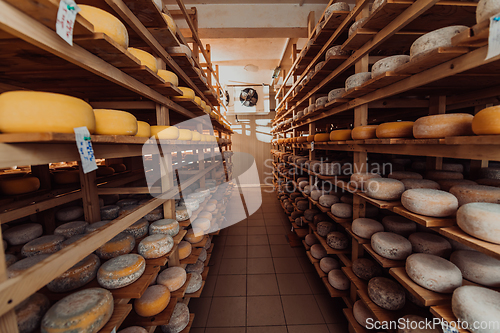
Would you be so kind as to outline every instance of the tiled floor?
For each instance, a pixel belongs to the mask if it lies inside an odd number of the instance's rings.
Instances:
[[[285,236],[290,229],[290,224],[274,193],[264,188],[262,194],[262,206],[257,212],[245,220],[221,231],[220,235],[213,238],[215,245],[211,258],[209,275],[201,298],[191,300],[189,304],[190,311],[196,314],[191,333],[347,333],[347,322],[342,312],[344,305],[342,299],[332,299],[308,259],[303,247],[291,248]]]

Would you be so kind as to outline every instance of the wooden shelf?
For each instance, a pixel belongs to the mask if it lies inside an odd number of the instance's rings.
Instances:
[[[392,209],[395,207],[399,207],[402,205],[401,204],[400,200],[396,201],[386,201],[382,200],[374,199],[365,194],[365,193],[359,191],[354,194],[362,198],[374,206],[380,209],[394,210]]]
[[[364,249],[383,267],[385,268],[400,267],[404,267],[405,265],[405,260],[393,260],[385,258],[379,255],[372,249],[371,244],[363,244]]]
[[[456,323],[457,319],[453,313],[451,307],[451,304],[450,304],[445,305],[432,306],[429,311],[437,318],[444,319],[446,322],[451,323]],[[469,333],[469,331],[462,329],[458,329],[457,327],[457,330],[461,333]]]
[[[402,206],[393,207],[392,211],[413,221],[426,227],[443,227],[452,226],[456,224],[455,218],[441,218],[429,217],[413,213],[408,210]]]
[[[98,333],[109,333],[116,332],[116,329],[121,326],[121,325],[133,309],[131,304],[121,304],[116,301],[115,300],[113,313],[111,317],[104,327],[99,330]]]
[[[327,214],[331,219],[340,224],[344,224],[347,223],[352,222],[352,219],[348,219],[340,218],[334,215],[330,212],[327,212]]]
[[[351,267],[352,265],[352,261],[348,258],[346,254],[337,254],[337,256],[346,267]]]
[[[478,251],[500,260],[500,245],[491,243],[484,241],[480,240],[469,235],[464,232],[457,226],[446,228],[441,228],[439,231],[440,234],[447,237],[459,242],[472,248]]]

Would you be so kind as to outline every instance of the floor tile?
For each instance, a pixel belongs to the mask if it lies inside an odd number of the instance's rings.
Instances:
[[[313,295],[285,295],[281,297],[287,325],[294,325],[317,324],[324,324],[325,322],[315,299]]]
[[[206,328],[205,333],[245,333],[245,327],[220,327],[218,328]]]
[[[196,299],[191,299],[189,304],[189,308],[191,313],[195,313],[195,316],[192,327],[205,327],[207,323],[209,312],[211,308],[212,298],[198,298]]]
[[[292,257],[294,258],[273,258],[273,261],[276,272],[277,273],[281,274],[282,273],[301,273],[303,272],[301,267],[297,259],[298,258]]]
[[[246,246],[247,244],[247,236],[228,236],[226,242],[225,246]]]
[[[269,225],[267,226],[266,227],[267,233],[270,235],[283,235],[287,233],[287,230],[282,226],[275,226]]]
[[[306,276],[302,273],[298,274],[277,274],[278,285],[279,287],[279,291],[281,295],[305,295],[312,294],[312,291],[308,283]]]
[[[313,294],[325,294],[329,293],[325,286],[323,281],[319,278],[318,274],[314,269],[314,272],[305,272],[306,278],[311,289]]]
[[[305,273],[312,273],[316,274],[316,277],[318,277],[317,273],[313,265],[307,257],[304,257],[302,256],[297,258],[302,269]]]
[[[213,297],[212,303],[207,322],[207,327],[229,327],[246,326],[246,297]]]
[[[257,245],[255,246],[248,246],[247,249],[247,257],[250,258],[254,258],[269,257],[273,256],[271,254],[270,246],[268,245]]]
[[[328,330],[329,328],[329,333],[348,333],[348,324],[346,323],[342,323],[344,324],[327,324]]]
[[[259,325],[263,326],[278,325],[285,325],[285,320],[281,304],[281,300],[279,296],[252,296],[247,298],[247,326],[255,326]]]
[[[247,227],[240,227],[232,226],[228,228],[228,236],[240,236],[247,235]]]
[[[278,218],[271,218],[265,217],[264,220],[265,225],[268,226],[282,226],[283,224],[283,220]]]
[[[288,243],[287,245],[281,245],[273,244],[270,246],[271,248],[272,257],[291,257],[295,258],[295,253]]]
[[[223,258],[246,258],[247,254],[247,246],[225,246],[223,254]]]
[[[259,327],[247,327],[247,333],[287,333],[287,329],[286,326],[263,326]]]
[[[265,226],[265,222],[264,219],[260,219],[258,220],[252,220],[248,222],[248,227]]]
[[[212,274],[209,270],[209,274],[205,282],[205,285],[202,292],[201,297],[212,297],[214,292],[216,283],[218,279],[217,280],[218,276],[214,274]]]
[[[247,275],[247,296],[258,296],[279,295],[279,291],[276,276],[275,274],[258,274],[254,275]]]
[[[276,272],[275,271],[272,258],[248,258],[247,261],[247,274],[273,274]]]
[[[192,327],[191,326],[190,333],[203,333],[205,332],[205,328],[196,328]]]
[[[247,273],[246,264],[247,266],[246,259],[222,259],[219,272],[219,275],[234,274],[245,274]]]
[[[214,297],[229,296],[246,296],[246,275],[221,275],[218,276],[216,285],[214,293]]]
[[[248,235],[248,245],[264,245],[269,244],[268,237],[268,236],[264,234],[265,235]]]
[[[248,235],[266,235],[267,233],[266,227],[262,226],[256,226],[254,227],[248,227]]]
[[[276,235],[270,234],[269,236],[268,234],[269,244],[280,244],[282,245],[289,244],[284,234],[280,235]]]
[[[299,325],[287,326],[288,329],[288,333],[329,333],[328,325],[324,324],[326,325]]]
[[[339,298],[331,298],[330,295],[322,294],[324,295],[314,295],[316,300],[319,305],[321,312],[326,323],[336,324],[337,323],[344,323],[347,321],[344,315],[342,310],[345,306],[344,302]]]

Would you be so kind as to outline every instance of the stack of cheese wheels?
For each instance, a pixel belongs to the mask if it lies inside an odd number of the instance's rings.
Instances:
[[[138,137],[150,138],[151,136],[151,127],[147,122],[141,121],[137,121],[137,133],[134,135]]]
[[[47,286],[48,289],[54,292],[66,292],[80,287],[85,285],[94,279],[100,266],[100,260],[95,254],[91,254],[80,261],[65,272],[50,282]]]
[[[175,101],[179,101],[187,99],[194,101],[195,99],[195,93],[192,89],[185,87],[178,87],[178,89],[182,91],[183,95],[181,96],[173,96],[171,99]]]
[[[376,134],[377,138],[413,138],[413,129],[414,123],[410,121],[401,121],[399,122],[394,122],[384,123],[380,125],[376,128]]]
[[[95,134],[108,135],[136,135],[138,130],[137,119],[131,114],[127,112],[117,110],[99,109],[95,109],[94,113],[96,121],[96,125]]]
[[[178,139],[179,135],[179,131],[177,127],[171,126],[151,126],[150,131],[151,129],[151,136],[156,138],[157,139],[170,140],[174,140]]]
[[[174,245],[174,241],[172,237],[168,235],[164,234],[154,234],[142,239],[138,246],[138,253],[146,259],[152,259],[161,257],[165,255],[170,252]]]
[[[146,263],[144,258],[137,254],[125,254],[109,260],[100,267],[97,274],[98,283],[103,287],[107,289],[116,289],[124,287],[131,284],[136,281],[141,277],[145,270]]]
[[[165,286],[172,292],[179,290],[185,283],[187,279],[187,275],[186,270],[181,267],[177,266],[173,266],[168,268],[159,274],[157,278],[157,283]]]
[[[74,133],[74,127],[87,127],[90,133],[94,133],[96,125],[92,107],[87,103],[80,99],[73,97],[60,94],[29,91],[11,91],[0,94],[0,131],[4,133],[34,133],[41,132]]]
[[[441,47],[449,47],[453,46],[451,41],[454,36],[469,28],[465,26],[456,25],[458,26],[451,26],[442,28],[428,33],[418,38],[412,45],[410,49],[410,55],[411,59],[425,55],[432,51]]]
[[[168,305],[170,301],[171,297],[170,290],[165,286],[160,284],[148,287],[142,296],[134,301],[134,309],[139,316],[145,317],[149,317],[154,316],[163,311]]]
[[[81,15],[92,24],[95,32],[99,32],[104,33],[124,48],[127,49],[129,44],[129,38],[127,30],[123,23],[118,19],[112,15],[105,11],[98,8],[80,4],[78,5],[81,10],[79,13]]]
[[[40,325],[40,323],[44,315],[50,307],[50,302],[48,298],[44,295],[40,293],[35,293],[26,299],[15,307],[15,313],[17,321],[17,325],[20,333],[25,333],[34,332]]]
[[[367,125],[365,126],[360,126],[353,128],[351,132],[351,136],[353,140],[358,140],[373,139],[377,137],[376,134],[376,130],[378,126],[379,125]]]
[[[459,136],[472,135],[472,123],[474,116],[462,113],[458,113],[456,114],[444,114],[422,117],[416,120],[413,127],[413,136],[418,139],[427,139],[442,138],[454,136]]]
[[[7,195],[18,195],[32,192],[37,191],[40,187],[40,182],[38,178],[34,176],[26,176],[28,175],[3,175],[0,179],[0,193]]]
[[[484,109],[475,115],[472,124],[472,131],[477,135],[500,135],[500,106],[493,106]],[[492,3],[494,1],[489,1]]]
[[[156,59],[153,55],[145,51],[135,48],[129,47],[127,50],[134,56],[140,60],[141,65],[148,67],[151,70],[155,73],[157,73],[158,69]]]

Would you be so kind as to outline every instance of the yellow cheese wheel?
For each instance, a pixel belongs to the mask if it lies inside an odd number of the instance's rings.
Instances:
[[[391,122],[382,124],[377,127],[376,132],[377,138],[413,138],[413,127],[414,123],[410,121],[402,121],[400,122]]]
[[[158,314],[164,310],[168,306],[171,297],[169,289],[165,286],[160,284],[161,285],[155,285],[148,287],[142,296],[134,301],[134,308],[136,312],[139,316],[146,317],[150,317]]]
[[[27,243],[22,247],[21,252],[24,257],[30,257],[42,254],[51,254],[56,252],[60,250],[62,242],[65,240],[64,236],[58,235],[45,235],[47,236],[42,236],[31,241]]]
[[[129,38],[127,30],[125,26],[119,19],[107,12],[98,8],[86,5],[79,4],[81,11],[78,13],[95,26],[94,27],[94,31],[104,33],[111,38],[120,45],[126,49],[128,48],[129,42]]]
[[[192,251],[192,244],[186,241],[181,241],[178,245],[179,259],[181,259],[181,260],[186,258],[189,257]]]
[[[319,133],[315,135],[314,141],[319,142],[325,142],[329,141],[330,135],[329,133]],[[292,142],[295,142],[296,140],[296,138],[292,138]]]
[[[192,131],[191,131],[187,129],[179,129],[179,135],[178,140],[183,140],[187,141],[191,140],[193,135],[192,136]]]
[[[143,137],[147,138],[151,137],[151,127],[147,122],[141,121],[137,121],[138,130],[135,136],[138,137]]]
[[[461,136],[472,135],[472,123],[474,116],[462,113],[457,113],[455,114],[442,114],[423,117],[416,120],[413,127],[413,136],[418,139],[423,139],[442,138],[454,136]]]
[[[201,135],[200,133],[196,131],[192,131],[192,139],[190,140],[195,141],[201,141]]]
[[[205,108],[205,112],[208,114],[212,113],[210,112],[212,111],[210,106],[208,105],[206,105]]]
[[[194,101],[194,102],[200,106],[201,106],[201,98],[197,96],[195,96]]]
[[[307,142],[313,142],[314,140],[315,135],[314,137],[314,135],[311,135],[307,136]],[[285,141],[286,143],[286,138]]]
[[[297,140],[298,143],[303,143],[307,142],[307,137],[298,137]],[[278,144],[282,143],[279,141],[283,139],[279,139],[278,142]]]
[[[39,326],[43,316],[47,311],[50,307],[50,302],[48,298],[44,295],[40,293],[35,293],[26,299],[15,307],[15,313],[17,321],[18,328],[20,333],[25,333],[34,332]]]
[[[377,137],[376,134],[376,130],[378,126],[379,125],[368,125],[366,126],[359,126],[354,128],[351,133],[351,136],[353,140],[358,140],[373,139]]]
[[[177,26],[173,18],[170,16],[164,13],[162,13],[163,16],[167,23],[168,27],[173,33],[174,35],[177,34]]]
[[[135,238],[131,235],[127,233],[122,232],[98,248],[95,252],[101,259],[109,259],[117,257],[121,255],[128,254],[134,249],[135,245]]]
[[[79,183],[80,179],[79,170],[68,170],[66,171],[54,171],[52,174],[55,183],[61,185],[66,184]]]
[[[42,332],[47,333],[79,332],[92,333],[98,332],[110,319],[114,309],[114,302],[112,294],[107,290],[100,288],[90,288],[72,294],[59,301],[50,308],[42,319],[41,328]]]
[[[163,285],[167,287],[171,292],[173,292],[181,288],[185,283],[187,279],[187,274],[184,268],[177,266],[173,266],[175,267],[170,267],[165,270],[158,275],[157,280],[157,284]]]
[[[0,193],[7,195],[17,195],[37,191],[40,187],[40,182],[38,178],[33,176],[17,176],[13,177],[0,177]]]
[[[151,126],[151,136],[153,136],[158,139],[170,140],[174,140],[178,139],[179,135],[179,129],[173,126]]]
[[[181,96],[173,96],[171,99],[175,101],[176,100],[186,99],[186,98],[194,101],[195,97],[195,94],[193,90],[189,88],[185,87],[179,87],[177,88],[183,92],[183,95]]]
[[[137,254],[125,254],[109,260],[100,267],[97,274],[98,283],[103,287],[107,289],[117,289],[131,284],[140,278],[144,272],[146,266],[144,258]]]
[[[82,100],[77,98],[60,94],[28,91],[11,91],[0,94],[0,131],[6,133],[28,133],[45,132],[68,133],[74,133],[74,128],[86,126],[91,134],[95,132],[95,117],[91,106]]]
[[[475,115],[472,124],[472,128],[473,132],[477,135],[500,135],[500,106],[493,106],[484,109]]]
[[[351,138],[351,130],[349,129],[346,129],[342,130],[336,130],[331,132],[330,135],[330,141],[341,141],[350,140]]]
[[[164,70],[158,70],[158,76],[159,76],[167,82],[170,83],[175,86],[178,86],[178,76],[174,73],[170,71]]]
[[[130,113],[124,111],[103,109],[95,109],[94,113],[96,121],[96,127],[95,134],[108,135],[136,135],[138,130],[137,120],[135,116]]]
[[[206,142],[208,141],[207,135],[203,134],[201,134],[201,140],[199,141]]]
[[[203,100],[201,100],[201,107],[205,110],[207,105],[205,101]]]
[[[61,275],[56,278],[49,283],[47,287],[50,291],[57,292],[66,292],[83,286],[91,281],[96,277],[97,271],[100,265],[100,260],[95,254],[91,254],[76,264]]]
[[[127,50],[134,56],[140,60],[141,65],[145,66],[152,70],[155,73],[159,72],[158,71],[156,59],[153,55],[145,51],[135,48],[129,47]]]

